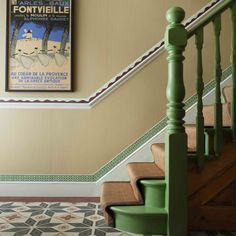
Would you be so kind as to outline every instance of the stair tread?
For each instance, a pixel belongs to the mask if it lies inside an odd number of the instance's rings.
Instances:
[[[164,171],[160,168],[153,162],[137,162],[133,163],[129,163],[127,166],[128,170],[131,180],[137,181],[141,179],[150,179],[148,178],[155,179],[164,179]]]
[[[204,105],[203,109],[204,121],[204,125],[207,126],[214,126],[214,105]],[[230,103],[224,103],[223,105],[222,103],[223,125],[223,126],[228,127],[226,126],[231,126],[230,106]]]
[[[114,206],[110,207],[111,209],[117,212],[131,214],[161,214],[165,215],[167,214],[167,210],[164,208],[150,207],[143,205],[139,205],[141,206]]]
[[[165,168],[164,165],[165,161],[164,157],[165,151],[165,144],[163,143],[153,143],[151,146],[151,150],[153,154],[154,161],[158,167],[162,170],[166,169]],[[188,146],[188,152],[194,152],[196,151],[196,147],[193,146],[193,144],[192,142],[189,148]],[[193,130],[195,126],[195,131],[196,129],[195,125],[186,125],[189,132],[191,132],[190,129]],[[196,131],[195,132],[196,134]],[[192,137],[192,134],[191,135]]]
[[[100,199],[101,206],[103,210],[105,219],[109,226],[110,225],[114,225],[114,222],[111,215],[109,213],[108,207],[118,205],[134,205],[143,204],[143,202],[138,201],[136,197],[135,196],[133,189],[130,183],[131,182],[104,182],[102,186],[101,201]]]
[[[130,178],[131,183],[134,193],[135,197],[141,202],[143,202],[143,197],[138,186],[138,181],[142,179],[164,179],[164,174],[163,170],[158,167],[154,162],[136,162],[134,163],[129,163],[127,166],[128,171]]]
[[[101,203],[113,202],[114,204],[119,203],[125,202],[136,203],[138,202],[134,195],[132,187],[130,183],[131,182],[118,182],[114,181],[116,182],[105,182],[102,186],[102,196]]]

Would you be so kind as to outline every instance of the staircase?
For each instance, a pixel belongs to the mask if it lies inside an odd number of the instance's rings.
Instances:
[[[130,182],[105,182],[102,187],[101,203],[106,221],[109,225],[125,231],[141,234],[157,234],[173,236],[187,236],[187,229],[222,229],[226,227],[231,230],[236,230],[236,145],[232,142],[236,140],[236,1],[225,0],[218,6],[214,12],[207,16],[194,28],[187,32],[181,23],[184,18],[184,10],[177,7],[170,9],[167,13],[167,19],[170,24],[167,28],[165,38],[165,44],[168,55],[169,71],[167,91],[168,105],[167,104],[168,127],[165,144],[152,143],[151,150],[154,158],[154,162],[132,163],[127,164]],[[183,80],[183,52],[187,44],[187,40],[195,35],[197,54],[197,93],[198,99],[196,119],[196,124],[184,124],[183,118],[185,114],[183,101],[185,92]],[[204,86],[203,81],[203,74],[202,53],[204,28],[209,22],[213,22],[215,39],[215,79],[216,85],[215,104],[204,106],[202,99]],[[222,74],[221,65],[220,42],[221,20],[221,13],[229,9],[232,13],[232,87],[223,88],[224,103],[222,105],[220,84]]]

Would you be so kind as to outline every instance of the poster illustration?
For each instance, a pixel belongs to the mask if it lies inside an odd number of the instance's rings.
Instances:
[[[7,26],[7,65],[6,91],[71,91],[72,87],[71,78],[71,36],[72,0],[7,0],[8,7]]]

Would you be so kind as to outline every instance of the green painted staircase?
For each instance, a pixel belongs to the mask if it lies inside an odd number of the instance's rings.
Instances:
[[[221,157],[223,142],[223,135],[225,127],[229,128],[232,134],[232,139],[236,141],[236,19],[236,1],[228,0],[224,0],[217,7],[214,12],[202,19],[198,25],[188,32],[181,23],[185,14],[183,9],[177,7],[170,9],[167,13],[167,20],[170,23],[167,28],[165,38],[165,46],[168,53],[168,74],[167,97],[168,101],[167,108],[168,123],[165,144],[153,144],[151,148],[154,158],[154,162],[129,163],[127,167],[130,179],[130,182],[105,182],[102,187],[101,203],[107,223],[111,226],[130,232],[141,234],[162,234],[172,236],[187,236],[187,164],[188,160],[194,160],[199,171],[203,170],[205,161],[217,159]],[[184,125],[184,119],[185,114],[183,101],[185,94],[185,90],[183,76],[183,52],[187,44],[188,39],[195,35],[197,54],[197,94],[198,98],[196,120],[196,124]],[[214,105],[203,106],[203,88],[204,90],[203,75],[202,51],[204,38],[203,31],[204,27],[212,21],[215,40],[215,80],[216,84],[215,101]],[[221,90],[220,85],[222,73],[221,66],[220,41],[221,21],[221,13],[230,8],[232,15],[232,87],[224,87],[223,92],[225,103],[221,103]]]
[[[103,185],[101,199],[102,206],[105,212],[105,216],[109,224],[123,230],[135,233],[144,234],[167,234],[167,218],[168,212],[166,208],[166,184],[164,171],[165,169],[165,144],[154,143],[151,147],[151,150],[153,154],[154,162],[143,162],[129,163],[127,167],[130,178],[130,182],[105,182]],[[188,152],[191,154],[196,152],[196,125],[192,124],[193,125],[186,125],[185,129],[188,136]],[[231,87],[224,87],[224,97],[226,102],[223,105],[224,109],[223,118],[225,127],[229,127],[231,123],[230,114],[230,95],[229,97]],[[213,129],[214,123],[214,105],[208,105],[203,108],[204,117],[207,117],[207,127]],[[209,149],[213,149],[209,144]],[[215,150],[209,150],[213,153]]]

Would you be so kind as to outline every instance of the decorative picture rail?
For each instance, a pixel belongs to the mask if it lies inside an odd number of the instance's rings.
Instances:
[[[153,60],[161,53],[164,51],[164,41],[162,40],[145,53],[126,68],[118,74],[96,91],[87,98],[72,98],[68,99],[60,98],[0,98],[0,107],[3,108],[54,108],[73,109],[90,109],[98,103],[109,94],[116,89],[122,84],[128,80],[129,78],[151,62]],[[213,0],[207,5],[188,20],[186,21],[185,25],[188,30],[192,28],[204,15],[212,11],[222,0]]]

